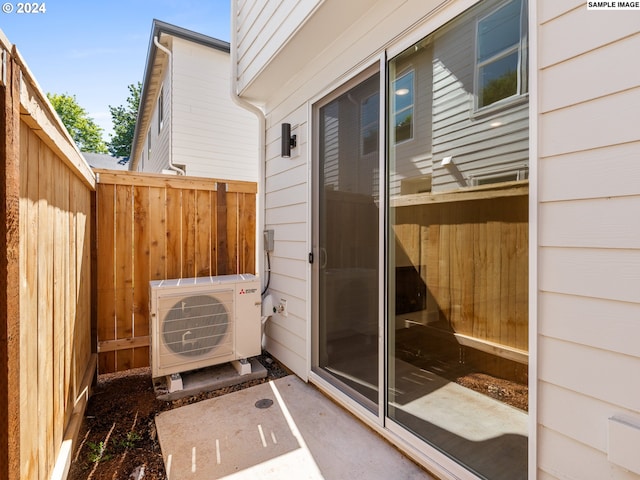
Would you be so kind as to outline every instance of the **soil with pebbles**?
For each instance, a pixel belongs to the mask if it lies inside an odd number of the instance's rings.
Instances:
[[[164,464],[155,428],[155,416],[161,412],[203,400],[216,397],[273,380],[291,373],[266,353],[256,358],[267,370],[267,377],[171,401],[157,401],[152,382],[150,368],[140,368],[112,374],[99,375],[87,408],[68,476],[68,480],[166,479]]]

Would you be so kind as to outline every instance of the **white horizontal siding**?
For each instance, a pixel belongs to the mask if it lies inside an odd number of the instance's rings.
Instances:
[[[587,10],[585,2],[583,2],[570,11],[566,11],[567,5],[572,5],[576,2],[554,2],[546,0],[540,4],[548,4],[557,3],[556,12],[562,8],[566,13],[556,17],[550,21],[542,24],[539,30],[539,36],[545,40],[539,43],[539,67],[546,68],[590,51],[607,46],[621,39],[638,33],[638,26],[640,11],[599,11]],[[589,81],[588,77],[582,81]]]
[[[173,133],[173,163],[186,165],[188,174],[193,175],[237,180],[258,181],[258,124],[256,116],[231,101],[229,83],[230,57],[227,53],[182,39],[174,39],[173,43],[174,83],[172,103],[174,112]]]
[[[640,195],[625,197],[615,197],[547,203],[541,204],[539,214],[547,227],[541,232],[540,246],[592,247],[603,248],[632,249],[637,248],[640,244]],[[638,212],[638,221],[630,221],[629,212]],[[583,215],[588,211],[588,218]]]
[[[161,130],[158,129],[158,120],[159,116],[158,103],[157,97],[153,104],[154,106],[149,125],[149,130],[151,137],[151,147],[149,156],[147,157],[148,144],[146,140],[143,148],[145,159],[143,171],[155,173],[159,173],[164,169],[168,168],[170,155],[170,129],[172,114],[170,101],[171,97],[172,76],[169,68],[167,68],[161,84],[162,88],[160,91],[163,96],[163,126]]]
[[[540,110],[547,112],[593,99],[634,88],[640,85],[640,69],[637,62],[621,60],[628,56],[630,52],[640,52],[640,34],[624,39],[609,46],[598,48],[586,54],[575,57],[552,68],[542,70],[540,77]],[[594,63],[599,64],[598,68],[593,68]]]
[[[545,247],[540,249],[539,260],[539,288],[544,291],[629,302],[640,303],[640,248],[625,250]],[[588,218],[588,212],[584,211],[584,218]],[[546,225],[541,229],[543,236]]]
[[[540,127],[540,138],[544,139],[540,147],[540,155],[543,157],[593,149],[605,146],[622,144],[627,142],[640,141],[640,107],[640,85],[635,88],[575,105],[571,107],[553,111],[544,114],[544,119]]]
[[[637,480],[640,475],[628,472],[608,461],[608,418],[622,413],[640,421],[640,280],[640,164],[638,160],[640,142],[640,71],[635,63],[623,60],[640,48],[640,12],[588,11],[584,2],[546,0],[538,3],[539,97],[538,226],[538,411],[538,465],[542,478],[618,479]]]
[[[237,22],[238,60],[238,76],[240,89],[247,85],[265,66],[282,47],[311,12],[319,4],[321,0],[273,0],[266,2],[256,0],[249,2],[245,2],[239,10]]]
[[[613,302],[609,299],[605,299],[561,294],[547,292],[540,296],[538,330],[543,336],[585,345],[600,349],[612,351],[625,355],[640,357],[640,321],[640,303],[620,301]]]
[[[619,406],[601,401],[549,383],[542,383],[540,392],[548,401],[538,409],[538,417],[545,428],[559,432],[563,432],[565,436],[576,439],[581,439],[584,444],[599,451],[599,455],[606,455],[607,449],[607,437],[608,419],[613,415],[632,412],[628,410],[623,410]],[[556,405],[573,405],[567,412],[553,407]]]
[[[579,7],[581,8],[585,8],[585,0],[565,0],[561,1],[551,1],[539,2],[538,9],[538,19],[540,24],[543,24],[555,18],[564,14],[569,11]]]
[[[548,157],[539,161],[540,176],[548,180],[539,184],[539,193],[540,201],[546,202],[577,199],[600,198],[637,195],[640,182],[640,169],[638,169],[638,152],[640,148],[640,142],[633,142],[624,144]]]
[[[640,379],[637,374],[638,370],[638,357],[623,354],[541,336],[539,340],[540,356],[538,363],[539,380],[609,403],[632,412],[640,412]],[[565,412],[563,406],[550,404],[548,408],[559,408],[561,414]],[[543,395],[544,403],[549,402]],[[597,431],[590,434],[597,435]],[[576,439],[582,441],[587,439]]]
[[[309,190],[306,157],[306,130],[307,124],[306,109],[301,107],[286,118],[274,120],[268,117],[268,122],[264,190],[264,216],[265,228],[274,230],[274,250],[271,256],[271,279],[269,291],[277,302],[281,298],[287,300],[288,316],[274,315],[271,320],[272,324],[267,330],[267,350],[303,379],[308,378],[308,332],[310,320],[307,315],[308,297],[307,289],[308,273],[308,194]],[[293,150],[291,158],[281,158],[280,153],[281,122],[292,123],[292,133],[297,135],[297,147]]]
[[[597,450],[576,442],[560,433],[543,427],[538,430],[538,464],[540,472],[537,478],[583,480],[637,480],[638,476],[609,463],[606,456]]]

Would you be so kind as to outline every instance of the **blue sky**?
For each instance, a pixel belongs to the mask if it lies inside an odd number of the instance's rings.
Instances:
[[[1,0],[0,27],[9,41],[15,44],[44,92],[74,94],[78,102],[105,131],[104,138],[108,141],[112,123],[108,106],[124,105],[129,94],[127,86],[143,79],[145,65],[152,24],[154,18],[229,42],[230,20],[230,0],[92,0],[88,1],[58,0],[45,0],[46,13],[16,14],[19,2],[11,0],[12,13],[4,13],[6,0]]]

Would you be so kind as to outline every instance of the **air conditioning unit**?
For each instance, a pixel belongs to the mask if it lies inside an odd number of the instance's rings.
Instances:
[[[250,274],[207,277],[154,281],[150,282],[151,362],[153,378],[169,375],[255,356],[261,354],[261,299],[259,278]]]

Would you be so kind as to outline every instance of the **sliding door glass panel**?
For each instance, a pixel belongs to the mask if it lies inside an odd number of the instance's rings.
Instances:
[[[528,104],[526,92],[526,2],[518,0],[508,2],[484,1],[389,62],[388,135],[388,300],[387,417],[482,478],[511,480],[527,478],[528,386]]]
[[[378,249],[379,215],[378,199],[379,193],[379,74],[374,75],[318,109],[319,133],[317,214],[318,270],[318,367],[316,371],[372,410],[377,412],[378,394],[378,275],[379,253]]]

